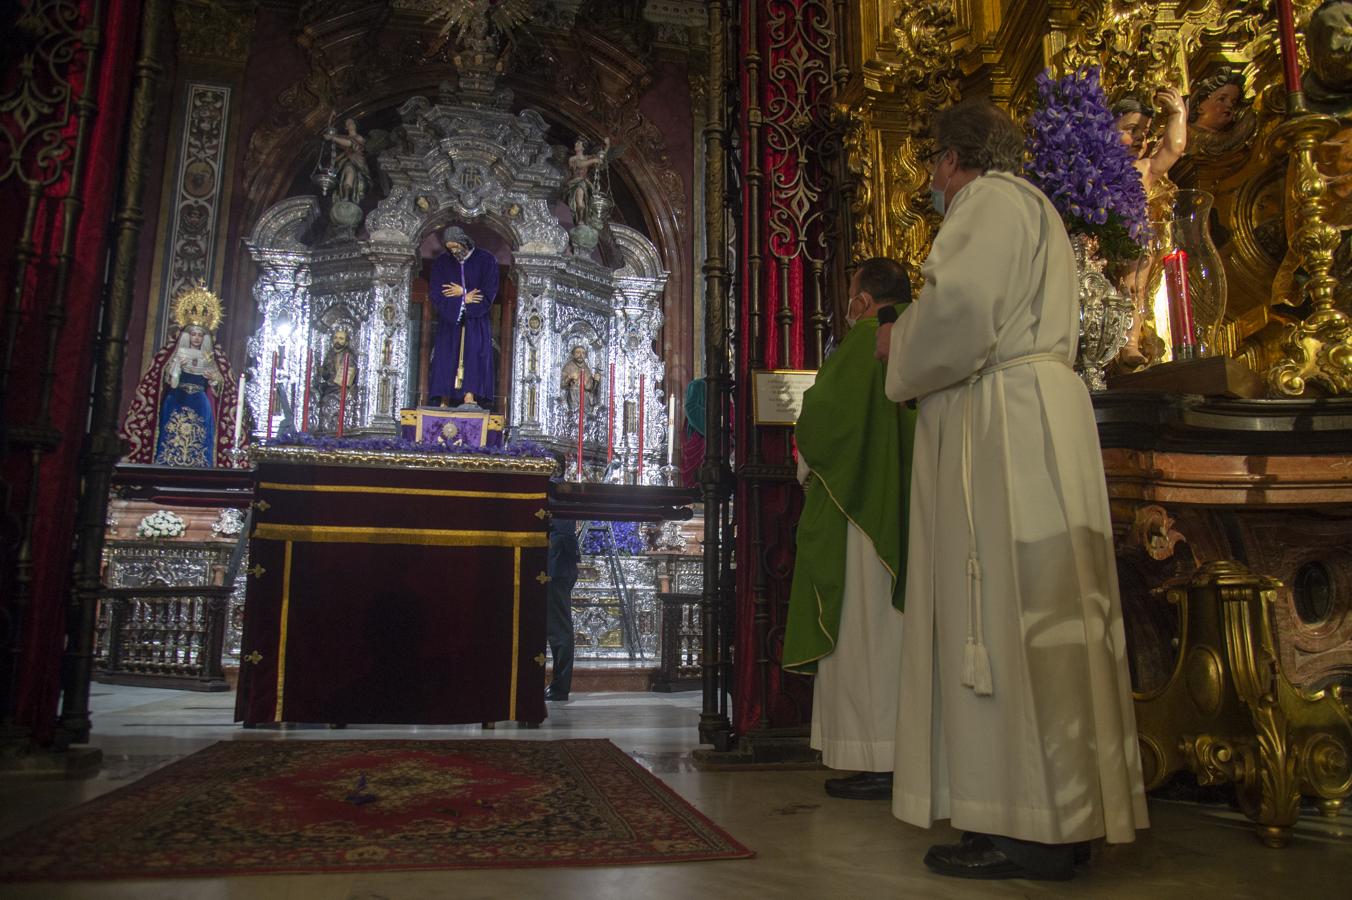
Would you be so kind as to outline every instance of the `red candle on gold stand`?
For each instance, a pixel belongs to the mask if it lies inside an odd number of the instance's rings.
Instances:
[[[1187,268],[1187,252],[1177,248],[1164,256],[1163,262],[1170,317],[1170,325],[1174,343],[1173,350],[1175,360],[1193,359],[1195,355],[1194,325]]]
[[[1289,95],[1302,92],[1295,31],[1294,15],[1291,0],[1277,0],[1278,23],[1280,50],[1283,66],[1285,88]]]
[[[581,483],[583,476],[585,424],[585,373],[580,373],[578,384],[579,396],[578,401],[579,419],[577,453],[577,480]]]
[[[276,385],[277,373],[279,362],[279,352],[275,350],[271,368],[270,382],[268,404],[268,420],[266,432],[267,439],[271,440],[273,429],[273,420],[275,411]]]
[[[344,432],[345,409],[348,389],[350,353],[344,352],[343,359],[341,387],[336,434],[341,438]]]
[[[640,378],[638,405],[638,451],[636,483],[641,484],[644,465],[644,443],[645,421],[646,391],[645,375],[641,373]]]
[[[307,350],[307,359],[305,371],[305,379],[302,409],[301,431],[308,431],[309,412],[310,408],[311,378],[313,354],[312,350]]]
[[[609,402],[608,417],[607,450],[607,467],[611,464],[613,457],[613,446],[615,407],[614,396],[615,365],[611,363],[609,369],[609,375],[608,398]]]

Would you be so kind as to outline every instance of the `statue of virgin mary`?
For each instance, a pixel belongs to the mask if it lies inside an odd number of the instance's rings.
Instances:
[[[130,450],[125,461],[187,467],[231,466],[235,464],[226,451],[232,447],[236,401],[236,388],[226,356],[214,345],[213,334],[221,319],[220,300],[202,286],[185,292],[175,303],[174,312],[178,330],[157,354],[138,386],[122,430]]]

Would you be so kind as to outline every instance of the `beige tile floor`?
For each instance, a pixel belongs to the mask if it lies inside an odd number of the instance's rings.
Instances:
[[[929,874],[920,861],[928,844],[955,837],[945,826],[926,831],[896,822],[885,803],[833,800],[821,791],[827,771],[701,773],[691,765],[699,703],[698,694],[573,694],[572,703],[552,705],[550,720],[534,731],[504,725],[489,733],[476,727],[243,730],[231,723],[232,696],[95,685],[95,744],[105,752],[105,766],[97,777],[76,781],[0,778],[0,836],[12,833],[61,810],[120,786],[217,740],[311,740],[389,737],[550,739],[608,737],[759,855],[751,860],[631,867],[383,873],[0,885],[0,898],[135,900],[234,898],[369,900],[436,898],[514,898],[881,897],[956,898],[1069,896],[1127,898],[1352,898],[1352,814],[1331,820],[1303,818],[1291,847],[1277,852],[1260,846],[1242,816],[1227,808],[1152,801],[1153,826],[1136,844],[1097,851],[1093,864],[1070,883],[954,881]]]

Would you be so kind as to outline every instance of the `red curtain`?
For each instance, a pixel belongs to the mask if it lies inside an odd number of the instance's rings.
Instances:
[[[81,451],[88,421],[93,358],[112,229],[112,216],[118,196],[129,99],[141,17],[141,3],[134,0],[104,0],[96,67],[87,74],[87,48],[73,38],[69,57],[54,64],[58,75],[71,83],[72,96],[92,103],[78,197],[68,202],[72,181],[69,163],[63,175],[45,189],[34,234],[35,245],[22,286],[18,337],[3,417],[8,436],[0,469],[4,484],[5,540],[22,536],[22,516],[29,503],[33,456],[27,446],[14,442],[14,429],[49,424],[59,436],[55,447],[41,456],[37,482],[37,519],[31,536],[32,580],[21,628],[22,663],[18,678],[17,724],[30,727],[39,742],[50,738],[58,703],[65,606],[70,593],[73,540]],[[4,299],[8,327],[17,269],[14,251],[21,233],[28,189],[13,175],[0,183],[0,253],[0,296]],[[56,302],[58,261],[67,214],[78,217],[64,298],[64,323],[59,332],[56,367],[45,421],[40,406],[42,371],[48,358],[50,315]],[[6,93],[19,83],[23,57],[15,40],[3,74]],[[94,24],[95,0],[78,0],[78,23],[66,22],[74,35]],[[5,552],[4,605],[13,608],[13,548]],[[18,18],[40,23],[43,2],[23,2]],[[64,137],[74,143],[78,102],[69,105]],[[19,133],[13,120],[3,123],[11,133]]]
[[[818,0],[761,0],[742,5],[740,58],[746,60],[755,49],[760,59],[757,93],[752,97],[746,66],[742,66],[741,146],[749,151],[749,110],[757,108],[762,121],[757,158],[761,174],[758,198],[744,189],[740,262],[743,289],[738,301],[738,324],[736,465],[792,466],[791,428],[758,427],[758,453],[751,457],[751,369],[815,367],[809,324],[817,288],[811,259],[821,259],[824,216],[828,199],[823,196],[824,175],[811,124],[820,121],[830,100],[830,23],[827,5]],[[736,733],[804,724],[810,712],[811,688],[809,679],[784,673],[779,664],[793,563],[794,531],[801,508],[801,491],[794,482],[761,480],[753,486],[744,476],[737,485],[737,577],[733,727]],[[762,262],[757,297],[750,296],[746,270],[754,239]],[[752,347],[752,304],[758,304],[758,338]],[[752,161],[743,159],[740,178],[746,186]],[[769,618],[768,629],[756,620],[758,612]]]

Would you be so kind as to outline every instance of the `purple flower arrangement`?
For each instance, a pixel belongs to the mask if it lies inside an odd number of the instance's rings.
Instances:
[[[647,545],[640,528],[640,524],[636,522],[615,521],[608,524],[612,526],[617,551],[621,554],[630,555],[641,554],[647,550]],[[605,522],[589,522],[580,549],[584,555],[598,555],[606,552],[607,535],[604,529]]]
[[[514,441],[499,447],[448,446],[443,444],[422,443],[395,437],[366,437],[340,438],[330,435],[319,435],[306,432],[285,434],[271,441],[272,445],[301,447],[323,451],[348,450],[374,452],[403,452],[425,454],[486,455],[522,458],[553,458],[548,449],[531,441]]]
[[[1117,126],[1100,84],[1098,68],[1086,68],[1056,80],[1044,71],[1037,79],[1039,107],[1027,121],[1029,161],[1026,168],[1027,177],[1047,195],[1061,215],[1069,232],[1097,236],[1101,255],[1108,260],[1137,258],[1149,238],[1145,192],[1128,148],[1121,143]]]

